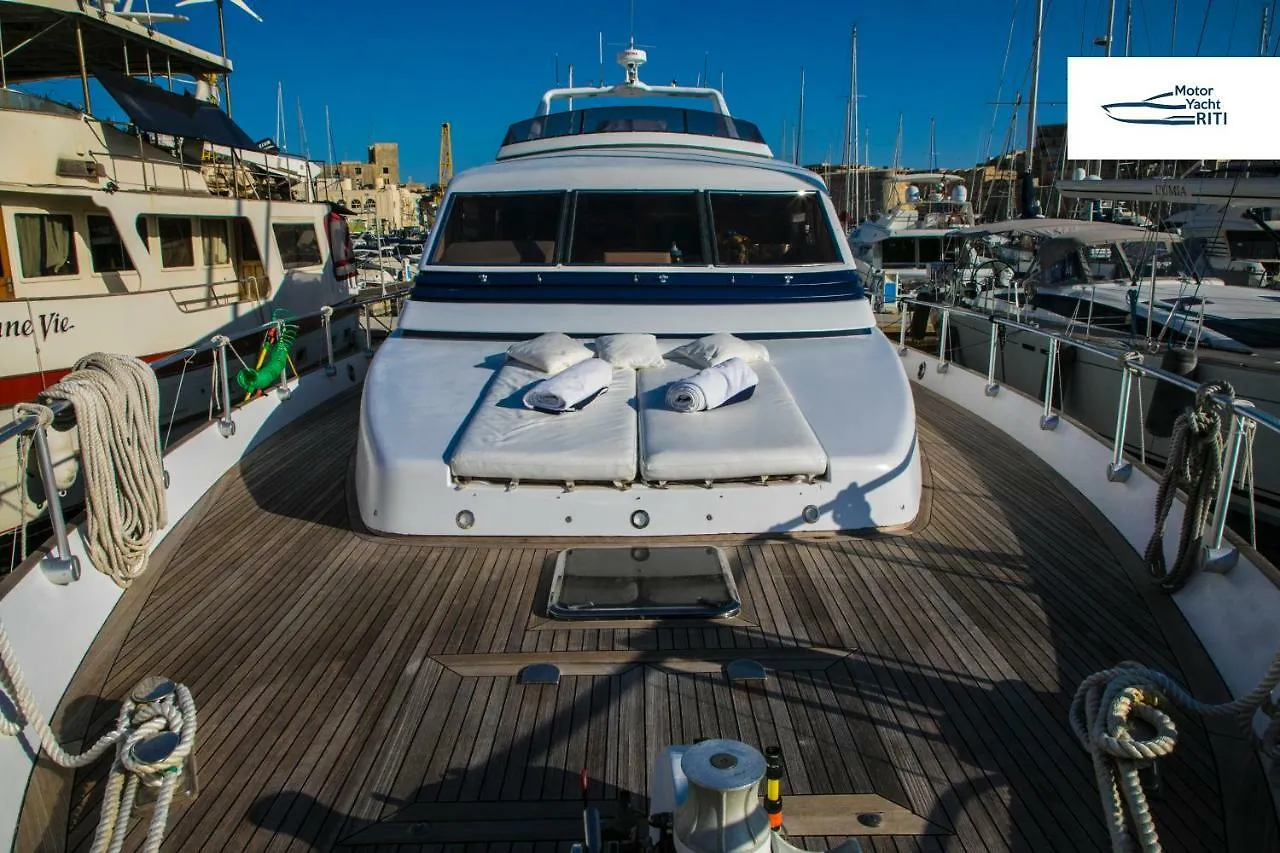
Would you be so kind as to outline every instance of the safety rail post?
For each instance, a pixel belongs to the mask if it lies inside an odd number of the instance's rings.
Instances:
[[[900,319],[899,340],[898,355],[905,356],[907,352],[906,339],[907,326],[910,320],[913,304],[908,302],[904,302],[902,310],[900,310]]]
[[[1233,486],[1245,438],[1244,418],[1233,407],[1230,411],[1230,423],[1227,442],[1224,448],[1223,463],[1214,512],[1206,545],[1202,548],[1201,565],[1206,570],[1218,573],[1226,573],[1236,565],[1239,555],[1238,549],[1228,544],[1224,546],[1224,536]],[[1238,405],[1252,407],[1252,402],[1237,400]]]
[[[1050,336],[1046,373],[1046,378],[1042,414],[1039,427],[1043,430],[1055,430],[1059,422],[1059,417],[1052,413],[1052,402],[1060,344],[1060,340],[1054,336]]]
[[[988,356],[988,368],[987,383],[985,387],[985,394],[990,397],[996,396],[1000,390],[1000,386],[995,382],[996,357],[999,341],[999,334],[1000,326],[997,320],[993,315],[990,319],[990,334]]]
[[[331,320],[334,308],[327,305],[321,308],[320,314],[327,358],[324,370],[326,376],[332,377],[336,375],[337,371],[334,357],[331,333]]]
[[[949,367],[946,354],[947,335],[949,327],[949,313],[946,307],[939,306],[941,316],[938,335],[939,345],[938,357],[939,363],[936,369],[938,373],[946,373]]]
[[[1132,471],[1132,465],[1124,459],[1124,451],[1132,390],[1134,370],[1127,359],[1121,362],[1120,386],[1113,439],[1113,455],[1107,469],[1108,481],[1121,483],[1129,481]]]
[[[370,304],[366,302],[362,306],[362,316],[365,333],[365,357],[371,359],[374,353],[372,339],[372,314]]]
[[[57,485],[45,427],[42,423],[34,427],[33,435],[38,464],[45,493],[49,518],[55,534],[57,556],[48,555],[42,559],[40,566],[47,579],[57,585],[67,585],[78,580],[81,574],[79,560],[71,553],[65,519],[62,509],[60,492]]]
[[[235,425],[232,415],[232,404],[231,400],[227,353],[231,340],[225,335],[217,335],[212,340],[218,349],[216,358],[220,375],[220,387],[222,398],[223,415],[217,422],[217,426],[220,433],[225,439],[235,435]]]

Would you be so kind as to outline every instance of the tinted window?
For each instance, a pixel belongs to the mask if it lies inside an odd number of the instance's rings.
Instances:
[[[578,194],[574,218],[574,231],[571,243],[571,263],[640,264],[704,263],[698,197],[697,193],[608,193],[584,192]]]
[[[450,202],[444,232],[434,248],[434,261],[443,264],[549,264],[557,262],[557,240],[565,194],[561,193],[530,193],[526,194],[455,195]]]
[[[298,224],[274,224],[273,229],[283,264],[286,269],[309,266],[319,266],[322,262],[321,253],[314,226],[310,223],[300,223]]]
[[[87,217],[89,245],[93,270],[97,273],[133,270],[134,266],[122,242],[118,231],[109,216],[91,215]]]
[[[882,263],[886,265],[897,264],[914,265],[916,261],[916,247],[914,238],[889,238],[881,242],[881,255]]]
[[[78,274],[78,267],[74,243],[73,220],[70,214],[21,214],[14,214],[20,263],[23,276],[29,278]]]
[[[818,192],[780,194],[710,193],[718,263],[763,265],[835,263],[839,258]]]
[[[194,266],[191,220],[187,218],[169,217],[157,217],[158,233],[161,245],[161,261],[164,268],[187,267]]]
[[[918,260],[922,264],[940,261],[942,257],[942,242],[941,238],[924,238],[919,241],[918,252]]]

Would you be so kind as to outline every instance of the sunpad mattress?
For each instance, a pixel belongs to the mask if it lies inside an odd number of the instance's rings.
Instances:
[[[706,412],[682,413],[671,410],[664,401],[667,384],[690,375],[697,369],[671,362],[661,368],[640,370],[638,374],[640,425],[640,474],[645,481],[708,481],[824,474],[829,464],[827,455],[777,370],[768,362],[755,362],[750,365],[760,379],[752,398]]]
[[[634,404],[636,389],[635,371],[615,368],[610,389],[580,411],[554,415],[523,408],[522,397],[534,383],[547,378],[546,374],[511,362],[504,364],[490,383],[448,461],[455,477],[510,481],[517,480],[552,482],[629,482],[635,479],[637,454],[637,425]]]

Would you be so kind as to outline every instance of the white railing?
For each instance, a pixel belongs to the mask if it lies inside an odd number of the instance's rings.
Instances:
[[[1053,430],[1058,426],[1060,413],[1054,410],[1053,401],[1057,366],[1061,347],[1070,347],[1092,353],[1118,364],[1121,377],[1112,442],[1112,456],[1106,473],[1110,482],[1127,482],[1133,466],[1125,457],[1125,438],[1134,377],[1148,377],[1194,393],[1201,389],[1198,384],[1182,376],[1143,364],[1140,354],[1107,347],[1024,323],[1014,319],[950,305],[939,304],[900,296],[899,355],[907,354],[907,330],[913,310],[938,311],[937,330],[938,335],[937,372],[946,373],[951,363],[948,353],[948,336],[951,315],[975,318],[990,323],[986,395],[995,397],[1002,389],[995,376],[1001,327],[1042,337],[1049,343],[1040,422],[1041,430]],[[1215,510],[1202,555],[1203,568],[1224,573],[1233,567],[1239,555],[1236,549],[1224,543],[1227,516],[1234,482],[1245,445],[1246,422],[1280,435],[1280,417],[1258,410],[1250,401],[1222,395],[1211,396],[1230,416]]]

